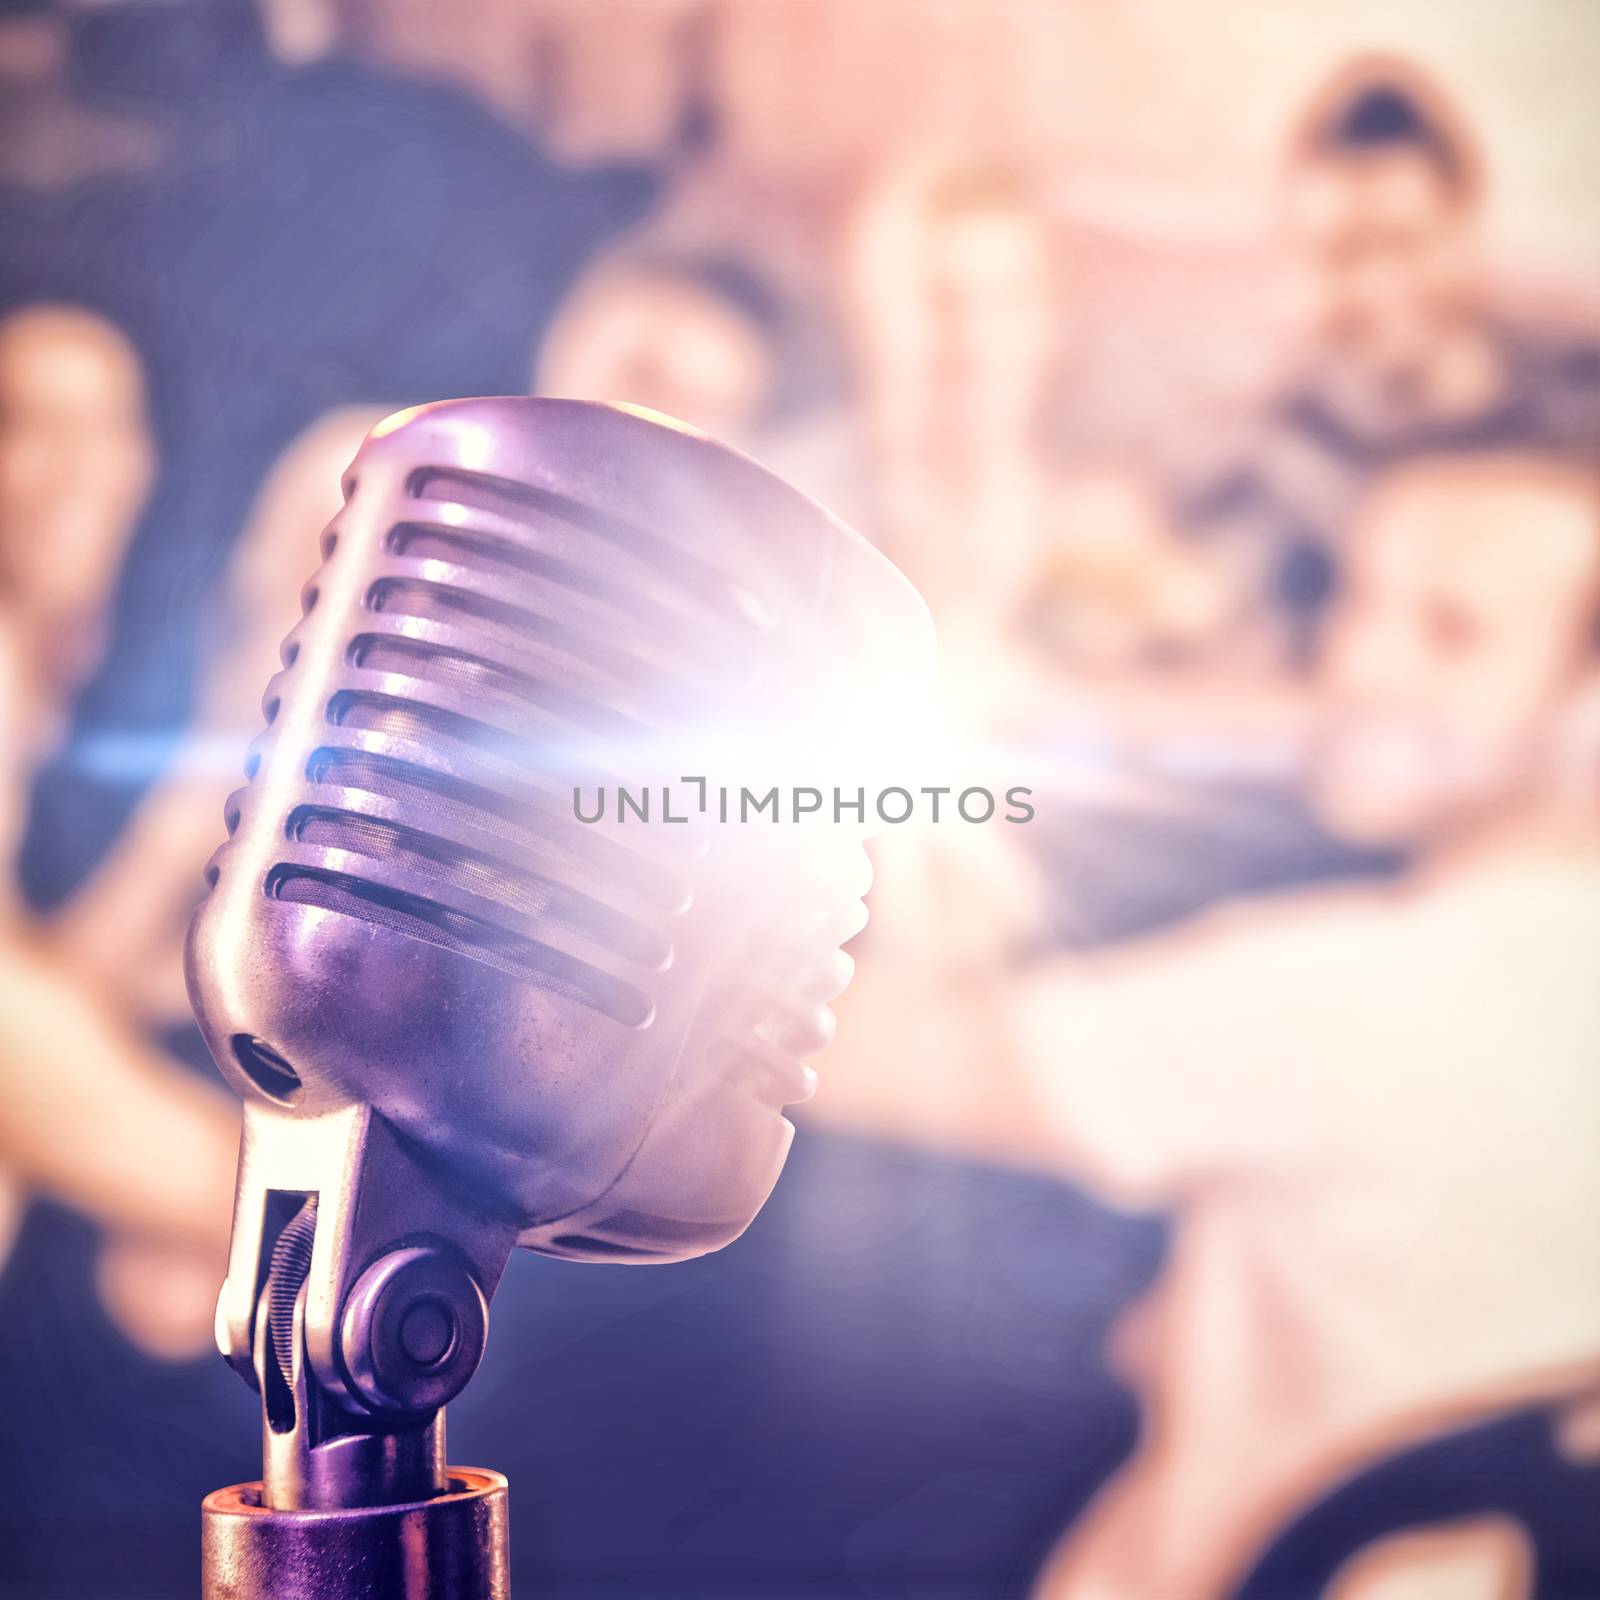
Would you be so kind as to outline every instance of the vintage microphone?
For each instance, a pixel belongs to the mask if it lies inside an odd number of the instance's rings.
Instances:
[[[772,1189],[793,1133],[780,1108],[811,1092],[804,1055],[824,1043],[850,966],[837,947],[861,925],[869,811],[724,821],[726,788],[783,777],[853,794],[857,757],[910,715],[931,674],[931,627],[919,597],[865,541],[751,461],[679,425],[623,408],[542,399],[446,402],[391,416],[363,444],[263,705],[268,728],[253,746],[190,936],[186,970],[197,1018],[222,1071],[246,1101],[231,1254],[216,1325],[223,1355],[263,1396],[264,1479],[212,1493],[202,1511],[207,1600],[471,1600],[508,1594],[505,1478],[445,1464],[442,1407],[468,1382],[485,1346],[488,1303],[513,1245],[587,1261],[661,1262],[716,1250],[744,1230]]]

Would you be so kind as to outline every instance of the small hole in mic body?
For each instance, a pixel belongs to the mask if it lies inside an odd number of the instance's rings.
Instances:
[[[302,1089],[301,1078],[284,1058],[258,1038],[239,1032],[230,1041],[235,1058],[243,1071],[264,1094],[281,1104],[292,1103]]]

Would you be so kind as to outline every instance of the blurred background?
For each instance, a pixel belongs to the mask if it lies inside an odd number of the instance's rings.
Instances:
[[[0,1431],[0,1594],[35,1597],[193,1595],[202,1494],[259,1472],[256,1402],[209,1347],[232,1189],[236,1117],[186,1016],[181,935],[343,468],[379,417],[425,399],[517,391],[634,401],[683,418],[748,450],[863,529],[920,585],[939,622],[947,719],[985,767],[1035,791],[1027,827],[889,829],[852,987],[779,1190],[749,1234],[722,1254],[660,1272],[515,1258],[498,1296],[486,1365],[450,1414],[453,1458],[510,1474],[517,1591],[561,1596],[1045,1596],[1105,1600],[1596,1600],[1600,1583],[1600,631],[1600,14],[1590,2],[1023,0],[0,0]]]

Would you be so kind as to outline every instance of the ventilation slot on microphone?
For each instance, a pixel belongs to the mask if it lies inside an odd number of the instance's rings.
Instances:
[[[417,559],[431,559],[465,567],[496,566],[527,574],[575,592],[615,604],[632,613],[637,607],[639,597],[629,589],[543,552],[517,545],[491,535],[421,523],[401,523],[390,529],[385,542],[392,553]]]
[[[632,895],[665,912],[681,911],[689,901],[687,881],[604,834],[577,826],[566,808],[536,790],[516,799],[400,759],[361,750],[325,747],[314,752],[305,771],[309,783],[356,790],[386,799],[425,818],[434,834],[473,829],[502,840],[519,860],[551,857],[560,862],[577,863],[628,889]]]
[[[638,987],[540,943],[416,895],[381,886],[339,871],[280,864],[268,876],[266,890],[273,898],[349,916],[471,958],[501,972],[528,980],[547,992],[576,1001],[624,1025],[635,1028],[647,1025],[653,1014],[652,1002]]]
[[[365,600],[370,611],[460,627],[465,619],[502,630],[510,654],[517,654],[519,644],[546,654],[555,652],[580,670],[587,679],[606,677],[635,691],[646,691],[654,697],[673,687],[676,675],[663,658],[655,661],[615,648],[616,630],[596,629],[586,636],[547,617],[470,590],[418,578],[386,577],[374,581]]]
[[[745,655],[744,645],[719,628],[706,626],[705,615],[674,608],[669,599],[682,597],[678,591],[664,589],[660,575],[638,564],[636,581],[620,583],[562,558],[477,531],[407,521],[391,528],[384,541],[389,553],[419,561],[433,561],[491,575],[508,573],[526,577],[564,592],[555,599],[570,605],[569,595],[610,609],[615,615],[594,617],[599,627],[645,628],[674,650],[690,654],[712,668],[731,671]],[[580,609],[593,612],[593,604]]]
[[[638,739],[648,732],[642,724],[604,705],[475,655],[401,635],[360,634],[350,644],[347,658],[352,666],[373,671],[405,675],[470,694],[487,689],[542,708],[581,728],[601,728],[620,739]]]
[[[333,808],[302,805],[291,814],[287,833],[297,841],[365,856],[423,873],[442,885],[495,903],[520,916],[543,919],[575,932],[600,947],[647,968],[659,968],[671,961],[672,947],[657,931],[576,890],[401,824]]]
[[[410,476],[406,492],[417,500],[452,502],[530,526],[530,515],[545,518],[608,541],[671,580],[674,588],[693,597],[720,616],[747,624],[753,620],[769,626],[768,613],[760,601],[719,569],[645,529],[553,491],[488,475],[443,468],[420,468]]]
[[[605,784],[616,781],[579,755],[575,740],[563,753],[549,740],[536,741],[458,713],[421,702],[370,691],[341,690],[330,698],[326,719],[331,725],[360,729],[434,748],[443,740],[514,766],[522,772],[537,775],[561,789],[574,785]]]

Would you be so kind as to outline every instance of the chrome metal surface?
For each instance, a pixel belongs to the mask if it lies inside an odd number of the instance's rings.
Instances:
[[[209,1494],[202,1506],[202,1593],[205,1600],[510,1600],[506,1479],[494,1472],[452,1467],[446,1493],[422,1502],[330,1511],[270,1511],[262,1508],[260,1483],[241,1484]]]
[[[444,1491],[446,1480],[443,1401],[460,1390],[481,1352],[483,1325],[480,1319],[478,1350],[444,1393],[422,1395],[416,1404],[398,1405],[377,1413],[350,1409],[321,1386],[305,1354],[305,1283],[274,1281],[281,1264],[281,1248],[276,1250],[255,1325],[254,1375],[262,1397],[263,1476],[261,1502],[273,1510],[337,1509],[423,1500]],[[374,1301],[388,1301],[387,1320],[402,1322],[407,1308],[408,1262],[424,1252],[402,1251],[381,1259],[361,1280],[376,1287],[353,1295],[346,1314],[364,1338],[373,1331],[371,1312]],[[416,1363],[425,1377],[440,1364],[436,1358]],[[288,1298],[289,1312],[283,1313],[280,1296]],[[432,1311],[433,1299],[418,1302]],[[454,1272],[446,1282],[457,1287]],[[482,1294],[474,1294],[481,1312]],[[446,1364],[455,1348],[444,1352]]]
[[[247,1372],[263,1249],[271,1251],[273,1197],[321,1195],[306,1331],[317,1376],[333,1392],[349,1390],[334,1338],[347,1289],[376,1256],[423,1233],[464,1247],[487,1296],[511,1241],[551,1254],[603,1260],[677,1260],[723,1245],[744,1229],[772,1186],[792,1136],[781,1102],[810,1092],[800,1057],[827,1040],[836,946],[863,921],[864,831],[845,828],[801,858],[794,828],[586,826],[572,816],[570,784],[607,772],[625,783],[700,771],[691,763],[850,715],[888,671],[915,685],[931,663],[931,626],[911,586],[866,542],[753,462],[696,434],[607,406],[514,399],[440,403],[388,420],[366,442],[345,479],[346,496],[264,702],[268,728],[253,747],[191,936],[187,971],[198,1020],[220,1065],[248,1103],[235,1244],[219,1325],[225,1350]],[[394,1168],[376,1188],[359,1165]]]
[[[390,1527],[344,1511],[390,1499],[444,1507],[441,1406],[468,1380],[484,1348],[488,1301],[514,1245],[575,1259],[661,1263],[719,1248],[744,1230],[775,1182],[793,1134],[782,1107],[811,1092],[804,1056],[830,1037],[829,1003],[849,974],[837,948],[864,922],[865,826],[730,826],[708,813],[664,826],[578,820],[574,786],[655,787],[684,779],[828,782],[877,708],[914,700],[931,673],[932,630],[920,599],[889,563],[851,531],[750,460],[665,420],[578,402],[506,399],[440,403],[388,418],[363,444],[263,705],[264,716],[190,935],[186,970],[197,1019],[222,1070],[246,1101],[232,1250],[217,1317],[218,1346],[263,1396],[266,1506],[207,1509],[208,1563],[238,1573],[240,1551],[336,1549],[339,1527]],[[395,1528],[432,1528],[427,1513],[403,1505]],[[367,1593],[311,1587],[217,1593]]]

